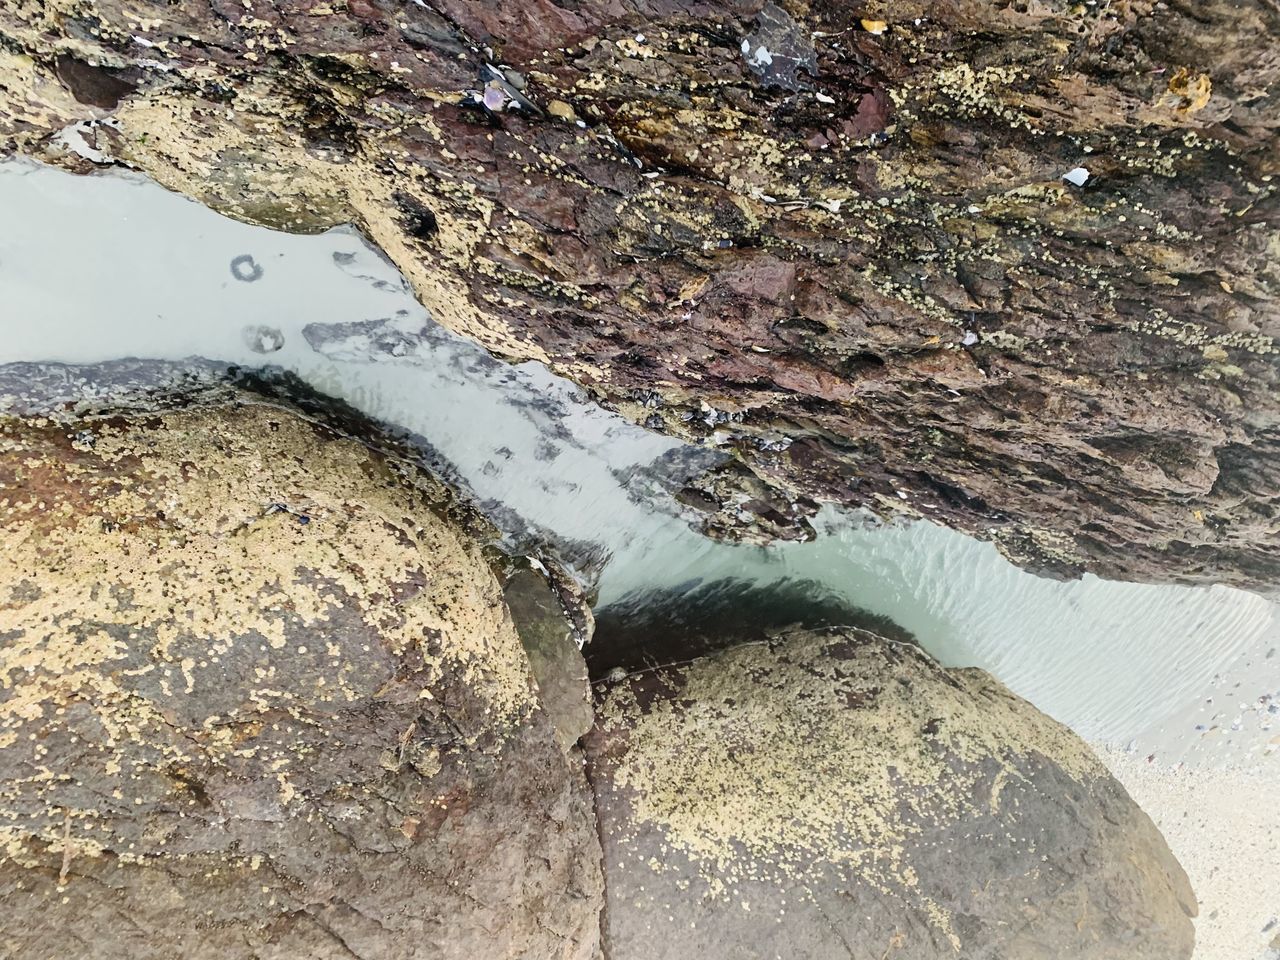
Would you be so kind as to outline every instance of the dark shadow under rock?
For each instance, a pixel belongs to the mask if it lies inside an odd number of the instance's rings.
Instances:
[[[1195,902],[1189,883],[1154,826],[1077,737],[977,670],[944,670],[915,648],[854,629],[790,632],[687,664],[633,675],[602,692],[596,727],[586,742],[600,820],[608,897],[603,946],[610,960],[681,960],[698,957],[804,960],[848,956],[859,960],[969,958],[990,960],[1174,960],[1191,956]]]
[[[823,583],[807,579],[788,579],[763,584],[750,579],[729,577],[715,580],[687,582],[669,590],[654,590],[628,595],[596,611],[596,630],[583,651],[593,678],[602,678],[615,668],[628,671],[685,661],[745,642],[763,640],[784,627],[859,626],[896,641],[914,642],[914,637],[888,619],[861,609]]]

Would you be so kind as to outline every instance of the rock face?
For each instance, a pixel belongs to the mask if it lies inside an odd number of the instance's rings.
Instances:
[[[591,960],[599,954],[600,850],[580,758],[566,756],[534,694],[529,667],[498,585],[475,544],[433,511],[433,489],[361,446],[276,406],[244,403],[70,421],[0,418],[0,909],[0,955],[16,958],[475,958]]]
[[[1158,833],[1079,740],[977,671],[943,671],[914,647],[853,628],[790,633],[610,683],[594,711],[574,638],[592,629],[570,586],[519,565],[499,585],[461,508],[431,479],[311,420],[294,408],[224,386],[176,409],[158,394],[145,412],[0,417],[0,956],[9,957],[432,960],[626,960],[851,957],[1166,960],[1189,957],[1194,896]]]
[[[783,633],[769,643],[740,646],[680,667],[638,673],[606,690],[588,749],[604,848],[608,902],[603,947],[610,960],[716,958],[972,958],[1020,960],[1166,960],[1191,956],[1195,902],[1186,878],[1155,828],[1079,739],[977,670],[943,670],[916,649],[854,629]]]
[[[1170,5],[1137,0],[1102,5],[733,0],[487,4],[455,0],[262,3],[29,0],[0,10],[0,152],[19,151],[82,169],[125,163],[234,217],[297,231],[353,220],[398,264],[438,320],[508,358],[541,358],[649,426],[733,449],[749,470],[696,485],[716,533],[802,536],[815,499],[920,514],[993,538],[1017,563],[1053,572],[1271,587],[1279,571],[1280,425],[1275,344],[1280,237],[1276,230],[1280,62],[1257,52],[1280,33],[1280,13],[1266,0]]]
[[[575,642],[574,631],[555,591],[544,577],[530,569],[521,569],[514,572],[504,583],[503,594],[528,657],[531,670],[537,685],[539,700],[556,729],[557,739],[566,750],[571,749],[592,728],[594,717],[587,665]]]

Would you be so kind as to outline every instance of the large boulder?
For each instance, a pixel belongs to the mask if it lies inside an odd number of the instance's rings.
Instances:
[[[587,748],[601,828],[608,896],[603,947],[610,960],[817,960],[821,958],[928,960],[1178,960],[1192,954],[1195,901],[1186,878],[1153,825],[1080,739],[978,670],[944,670],[914,647],[850,628],[820,632],[794,631],[673,667],[646,670],[606,686]]]
[[[507,358],[544,360],[642,423],[732,450],[746,466],[695,483],[690,499],[707,501],[709,531],[732,536],[801,536],[818,499],[926,516],[992,538],[1018,564],[1060,573],[1273,587],[1280,572],[1280,432],[1277,193],[1280,14],[1270,0],[1099,3],[710,0],[533,0],[529,3],[209,0],[36,0],[0,5],[0,153],[16,151],[84,170],[124,164],[240,219],[298,231],[354,221],[402,270],[437,320]]]
[[[306,958],[588,960],[597,956],[602,895],[599,850],[581,758],[567,754],[534,692],[529,665],[498,585],[476,542],[436,509],[439,494],[426,478],[287,410],[258,402],[231,402],[149,413],[76,419],[0,418],[0,912],[0,955],[15,958]]]

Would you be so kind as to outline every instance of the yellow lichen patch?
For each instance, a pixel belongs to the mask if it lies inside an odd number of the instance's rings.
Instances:
[[[834,869],[877,887],[915,888],[918,882],[907,850],[921,825],[940,826],[999,810],[1009,779],[1025,779],[1028,764],[1048,759],[1079,781],[1103,775],[1104,770],[1083,742],[978,671],[944,671],[918,650],[853,631],[831,634],[796,632],[767,645],[741,646],[683,668],[673,691],[649,705],[631,682],[612,689],[600,709],[602,732],[622,736],[625,747],[612,778],[627,793],[635,821],[658,826],[666,840],[698,865],[711,889],[723,893],[737,882],[764,879],[796,891]]]
[[[1205,73],[1193,74],[1185,67],[1179,67],[1169,79],[1167,85],[1168,96],[1180,113],[1193,114],[1203,109],[1210,101],[1212,90],[1211,78]]]
[[[1050,560],[1061,563],[1065,567],[1078,566],[1082,560],[1071,534],[1026,524],[1022,524],[1015,527],[997,530],[992,538],[995,545],[1002,555],[1013,564],[1032,565]]]
[[[628,37],[624,37],[616,42],[617,49],[626,57],[645,59],[651,59],[658,56],[658,52],[652,47],[644,43]]]
[[[62,84],[29,56],[0,48],[0,145],[6,136],[15,135],[27,127],[32,140],[43,134],[43,127],[56,129],[94,113],[76,102]]]
[[[62,428],[0,420],[0,632],[10,637],[0,655],[0,684],[12,691],[0,709],[0,732],[57,709],[71,697],[90,697],[113,736],[126,742],[128,729],[159,721],[152,706],[126,693],[119,671],[125,667],[155,674],[171,696],[219,682],[219,659],[247,644],[262,651],[261,688],[249,698],[262,708],[299,699],[340,703],[355,700],[358,680],[344,663],[341,642],[328,644],[333,669],[311,690],[277,690],[272,683],[271,658],[307,653],[297,639],[320,646],[338,610],[357,619],[395,657],[416,650],[429,677],[458,674],[486,701],[497,723],[515,723],[530,706],[528,668],[496,583],[477,550],[427,510],[422,493],[392,475],[356,441],[328,437],[289,412],[252,404],[238,409],[196,409],[139,420],[80,421],[77,443],[66,445]]]
[[[547,106],[547,112],[552,116],[571,123],[577,119],[576,113],[573,107],[565,101],[560,99],[552,99]]]
[[[1229,355],[1225,349],[1219,345],[1214,343],[1209,343],[1202,346],[1202,354],[1206,360],[1217,362],[1223,362],[1227,360]]]

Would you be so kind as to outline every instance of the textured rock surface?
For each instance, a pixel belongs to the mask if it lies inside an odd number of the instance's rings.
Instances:
[[[543,358],[640,421],[733,448],[772,491],[731,475],[697,486],[717,534],[802,535],[811,497],[921,513],[995,538],[1021,564],[1061,572],[1270,586],[1280,569],[1274,546],[1280,485],[1276,389],[1276,185],[1280,14],[1265,0],[1195,4],[911,3],[731,0],[488,4],[462,0],[293,2],[19,0],[0,9],[0,152],[17,150],[81,168],[124,162],[235,217],[299,231],[354,220],[400,266],[437,319],[505,356]],[[1080,187],[1061,177],[1076,166],[1088,171]]]
[[[1185,876],[1152,824],[1079,739],[977,670],[943,670],[911,646],[848,630],[783,634],[767,644],[744,645],[680,667],[638,673],[608,689],[587,746],[600,819],[608,892],[603,949],[612,960],[657,960],[706,956],[729,958],[1007,958],[1011,960],[1167,960],[1191,956],[1194,900]]]
[[[529,668],[497,583],[474,543],[432,511],[438,491],[361,446],[275,406],[252,403],[70,421],[0,419],[0,910],[0,955],[16,958],[531,958],[587,960],[597,956],[602,895],[598,844],[581,763],[566,757],[534,695]]]
[[[540,703],[555,726],[558,740],[567,751],[593,727],[594,715],[586,662],[577,644],[575,634],[559,597],[546,578],[531,569],[516,570],[503,584],[503,594],[529,660],[532,674],[536,681]]]

